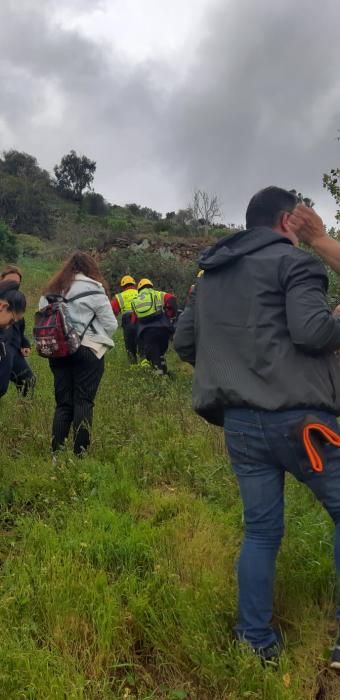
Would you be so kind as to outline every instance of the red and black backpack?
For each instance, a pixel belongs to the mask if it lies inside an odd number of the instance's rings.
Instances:
[[[67,299],[60,295],[47,295],[46,298],[49,303],[35,314],[35,318],[33,332],[37,351],[40,356],[50,359],[53,358],[64,358],[73,355],[79,348],[87,329],[91,326],[96,314],[94,314],[91,320],[86,326],[81,335],[76,331],[71,320],[67,306],[69,303],[81,298],[96,294],[104,294],[100,291],[89,291],[77,295]]]

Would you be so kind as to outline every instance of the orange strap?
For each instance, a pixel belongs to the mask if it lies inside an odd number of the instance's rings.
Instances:
[[[321,438],[324,442],[333,444],[335,446],[340,446],[340,436],[327,426],[320,423],[309,423],[303,427],[303,442],[308,456],[313,470],[320,473],[324,470],[324,464],[321,455],[313,444],[311,433],[314,431],[318,433]]]

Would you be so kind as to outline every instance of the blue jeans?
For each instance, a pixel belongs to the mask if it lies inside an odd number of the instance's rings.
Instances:
[[[225,437],[233,468],[238,480],[244,509],[245,535],[238,566],[239,602],[238,622],[236,630],[238,638],[247,642],[255,648],[264,648],[277,642],[277,637],[271,626],[276,557],[284,531],[284,485],[285,471],[290,472],[294,477],[308,486],[330,515],[335,525],[335,561],[337,574],[340,575],[340,448],[329,445],[325,447],[325,470],[319,474],[312,470],[305,451],[297,438],[292,436],[292,429],[309,413],[317,417],[339,434],[339,428],[335,415],[317,410],[259,411],[242,408],[225,410]]]

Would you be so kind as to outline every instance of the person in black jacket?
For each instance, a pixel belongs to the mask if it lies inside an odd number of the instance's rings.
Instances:
[[[25,319],[23,318],[13,323],[11,329],[8,331],[9,335],[9,343],[11,347],[12,367],[10,379],[15,385],[19,393],[23,396],[27,396],[28,392],[33,389],[36,381],[35,377],[26,359],[31,354],[31,346],[30,342],[25,334]],[[4,281],[12,281],[20,286],[22,279],[22,274],[20,268],[14,265],[9,265],[0,273],[0,280]]]
[[[12,355],[13,351],[10,343],[11,337],[11,326],[22,318],[26,307],[26,300],[24,295],[18,289],[18,283],[11,281],[0,282],[0,398],[6,393],[9,385],[13,359]]]
[[[280,639],[272,625],[273,595],[276,557],[284,530],[284,484],[286,471],[308,486],[329,513],[335,525],[335,560],[339,590],[337,618],[340,624],[340,448],[328,443],[324,448],[324,469],[320,473],[315,470],[300,436],[300,428],[308,418],[325,425],[339,436],[337,418],[340,414],[340,366],[335,353],[340,347],[340,313],[330,310],[327,299],[328,279],[326,269],[316,257],[297,247],[298,241],[290,221],[295,222],[294,211],[298,201],[293,193],[277,187],[269,187],[257,193],[250,201],[246,215],[246,230],[224,238],[204,253],[198,263],[205,274],[198,281],[178,324],[173,343],[180,357],[194,366],[193,403],[195,410],[208,421],[224,427],[226,442],[232,465],[238,480],[244,509],[245,536],[238,567],[239,601],[237,636],[265,660],[273,660],[279,653]],[[340,668],[340,633],[331,664]]]

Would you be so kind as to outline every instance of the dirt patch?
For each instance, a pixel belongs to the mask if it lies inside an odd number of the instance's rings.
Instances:
[[[315,696],[314,695],[315,700],[340,700],[340,675],[336,672],[329,669],[323,669],[319,674],[317,680],[317,684]]]

